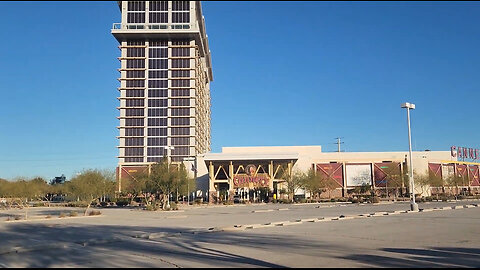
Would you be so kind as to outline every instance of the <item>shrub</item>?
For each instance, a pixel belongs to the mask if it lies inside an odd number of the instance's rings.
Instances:
[[[90,216],[99,215],[102,213],[100,211],[92,210],[94,211],[91,211],[87,214]]]
[[[193,201],[196,202],[194,203],[198,205],[202,203],[203,199],[201,198],[197,198]]]
[[[49,219],[51,218],[51,215],[48,215],[44,218]]]
[[[61,213],[59,216],[59,218],[63,218],[67,216],[66,215],[65,213]]]
[[[100,205],[101,207],[105,207],[109,205],[107,202],[100,202]]]
[[[69,207],[82,207],[80,208],[88,207],[88,203],[87,202],[79,201],[77,202],[70,202],[66,205]]]
[[[123,207],[128,205],[129,203],[130,202],[126,199],[121,198],[123,199],[119,199],[116,201],[116,205],[120,207]]]
[[[154,204],[150,204],[148,205],[144,208],[148,211],[157,211],[159,209],[158,205]]]
[[[20,216],[17,216],[13,219],[18,220],[22,219],[21,218]]]
[[[358,198],[352,198],[351,202],[354,203],[358,203],[359,202]]]
[[[369,202],[372,203],[378,203],[380,202],[380,198],[377,196],[373,196],[369,198]]]
[[[71,211],[69,215],[71,217],[79,216],[77,215],[79,214],[75,211]]]
[[[170,203],[170,210],[178,210],[178,207],[176,203],[175,202],[171,202],[173,203]],[[233,202],[232,203],[233,205]]]

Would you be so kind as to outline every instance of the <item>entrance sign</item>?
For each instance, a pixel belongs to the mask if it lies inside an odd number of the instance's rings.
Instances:
[[[451,149],[451,156],[454,158],[458,157],[459,158],[465,159],[465,158],[474,160],[478,160],[480,157],[480,150],[471,148],[463,147],[452,146]]]
[[[233,181],[234,187],[268,187],[269,185],[269,179],[267,176],[263,175],[252,176],[244,175],[236,175],[238,176],[234,176]]]

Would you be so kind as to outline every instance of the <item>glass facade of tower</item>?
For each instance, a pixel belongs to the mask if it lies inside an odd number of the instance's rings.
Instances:
[[[120,86],[119,127],[119,166],[142,165],[158,162],[168,154],[175,163],[210,151],[210,93],[209,84],[212,79],[210,53],[206,36],[204,19],[202,15],[200,1],[118,1],[122,14],[122,22],[114,24],[112,33],[120,44]]]

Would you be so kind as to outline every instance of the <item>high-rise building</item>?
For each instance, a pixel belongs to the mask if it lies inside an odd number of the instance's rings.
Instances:
[[[121,12],[121,23],[114,23],[111,32],[119,42],[120,62],[119,113],[119,166],[118,177],[129,174],[128,168],[135,172],[139,168],[145,168],[165,157],[170,158],[172,162],[180,162],[210,151],[210,83],[213,79],[212,75],[211,58],[200,1],[117,1]]]

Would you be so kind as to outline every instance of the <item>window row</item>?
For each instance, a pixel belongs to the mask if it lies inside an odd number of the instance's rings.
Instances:
[[[145,68],[145,60],[141,59],[128,59],[127,62],[127,68]]]
[[[148,118],[148,126],[167,126],[167,118]]]
[[[176,147],[171,151],[172,155],[189,155],[189,147]]]
[[[148,109],[148,116],[153,117],[158,117],[167,116],[167,109],[165,108],[157,108],[153,109]]]
[[[145,71],[143,70],[128,70],[130,71],[126,71],[126,77],[129,78],[145,78]]]
[[[134,89],[136,90],[126,90],[126,97],[144,97],[144,90],[138,89]]]
[[[148,107],[168,107],[168,99],[149,99],[148,102]]]
[[[149,135],[147,136],[167,136],[167,128],[148,128],[147,134]]]
[[[137,162],[143,162],[143,157],[137,158],[128,157],[124,159],[126,163]]]
[[[148,83],[148,87],[151,88],[168,88],[168,80],[149,80]]]
[[[190,116],[190,108],[172,108],[171,111],[171,115],[174,116]]]
[[[128,12],[127,15],[127,23],[145,23],[145,12]]]
[[[128,46],[141,46],[145,45],[145,44],[144,40],[128,40],[127,43]]]
[[[171,144],[175,146],[178,145],[189,145],[190,143],[190,138],[188,137],[173,137],[175,138],[171,138]]]
[[[166,149],[162,147],[148,147],[147,150],[147,156],[165,156],[166,154]]]
[[[148,138],[147,141],[148,146],[166,146],[167,142],[167,138]]]
[[[190,21],[190,13],[188,12],[172,12],[172,23],[189,23]]]
[[[129,118],[125,119],[125,125],[128,126],[134,126],[138,127],[140,126],[144,126],[144,119],[142,118]]]
[[[136,47],[132,48],[127,48],[127,57],[145,57],[145,48],[141,48]]]
[[[190,124],[190,118],[183,117],[181,118],[177,118],[173,117],[172,119],[171,117],[171,125],[174,126],[189,126]]]
[[[175,57],[186,57],[190,56],[190,48],[172,48],[172,56]]]
[[[151,97],[168,97],[168,90],[166,89],[149,89],[148,92],[148,96]]]
[[[172,87],[190,87],[190,80],[179,79],[177,80],[171,80],[171,83]]]
[[[167,58],[168,56],[168,49],[166,48],[149,48],[149,57],[152,58]]]
[[[125,148],[125,156],[143,156],[144,152],[144,148],[143,147],[139,147],[137,148]]]
[[[128,99],[124,102],[126,103],[126,107],[144,107],[144,100],[142,99]]]
[[[190,9],[190,1],[172,1],[172,10],[177,11],[186,11]]]
[[[149,59],[149,69],[168,69],[168,59]]]
[[[177,97],[190,96],[190,91],[192,90],[188,89],[171,89],[171,93],[172,97]]]
[[[172,127],[171,130],[171,135],[190,135],[190,128],[178,127]]]
[[[166,12],[150,12],[149,15],[149,23],[168,23],[168,13]]]
[[[126,116],[144,116],[144,109],[125,109]]]
[[[125,136],[144,136],[144,129],[142,128],[125,128]]]
[[[172,78],[176,78],[183,77],[189,78],[190,76],[190,70],[172,70],[171,72]]]
[[[126,87],[145,87],[145,80],[126,80]]]
[[[149,71],[149,78],[168,78],[168,71],[166,70],[157,70],[153,71]]]
[[[190,99],[182,98],[179,98],[175,99],[171,99],[171,106],[190,106]]]
[[[128,11],[145,11],[145,1],[128,1],[127,8]]]
[[[152,11],[168,11],[168,1],[150,1],[149,4],[149,10]]]
[[[171,64],[173,69],[174,68],[190,68],[190,59],[172,59]]]
[[[150,40],[149,42],[149,46],[152,47],[168,47],[168,40]]]
[[[125,146],[143,146],[144,144],[144,139],[142,138],[125,138]]]

